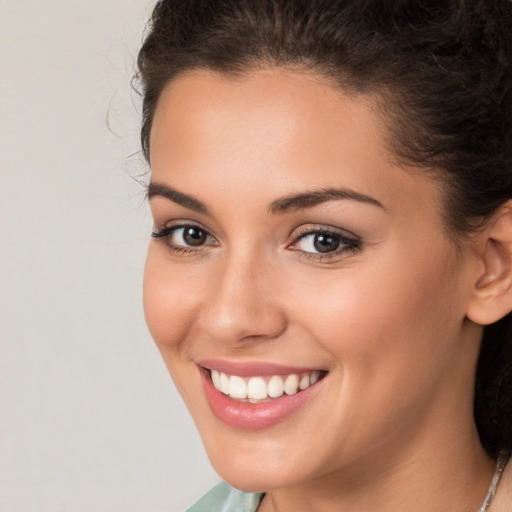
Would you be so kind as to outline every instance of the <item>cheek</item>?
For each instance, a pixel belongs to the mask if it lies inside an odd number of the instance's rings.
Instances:
[[[184,273],[155,254],[156,250],[149,248],[144,274],[143,300],[144,304],[144,313],[149,330],[154,340],[161,351],[165,349],[178,349],[181,340],[185,338],[193,323],[195,309],[194,304],[195,300],[194,295],[190,292],[190,281]]]
[[[295,295],[300,301],[300,289],[308,288],[307,301],[297,306],[302,312],[304,324],[314,335],[315,339],[329,351],[343,368],[344,373],[363,375],[365,379],[385,378],[388,373],[413,372],[435,362],[434,355],[450,350],[449,341],[455,339],[457,330],[463,317],[460,313],[460,299],[457,294],[452,265],[447,262],[446,254],[433,257],[431,253],[428,258],[407,258],[390,252],[388,257],[364,266],[344,269],[339,275],[331,278],[327,275],[315,281],[302,280]]]
[[[353,446],[361,448],[361,440],[367,443],[384,438],[390,432],[403,432],[405,418],[414,423],[424,416],[436,395],[436,390],[450,385],[453,366],[457,363],[460,322],[452,268],[442,259],[420,266],[422,272],[417,272],[417,267],[395,258],[395,266],[373,267],[364,272],[346,269],[337,279],[322,278],[314,284],[303,279],[295,294],[301,300],[296,309],[302,311],[302,325],[332,358],[331,373],[334,400],[329,404],[334,425],[345,425],[345,447]],[[308,300],[303,302],[299,289],[309,288]]]

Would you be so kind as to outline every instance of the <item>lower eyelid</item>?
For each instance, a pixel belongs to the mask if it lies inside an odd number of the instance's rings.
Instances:
[[[334,251],[325,253],[314,252],[308,252],[297,250],[293,252],[298,253],[298,257],[311,261],[323,262],[327,263],[331,260],[337,260],[342,259],[350,255],[359,253],[362,249],[360,245],[347,245],[341,247]]]

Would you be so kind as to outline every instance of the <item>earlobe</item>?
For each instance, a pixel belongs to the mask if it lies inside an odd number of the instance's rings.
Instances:
[[[480,240],[480,249],[479,259],[481,263],[479,272],[474,281],[474,286],[467,310],[467,317],[474,322],[481,325],[488,325],[494,323],[512,311],[512,202],[508,202],[500,208],[490,220],[483,232],[477,235]]]

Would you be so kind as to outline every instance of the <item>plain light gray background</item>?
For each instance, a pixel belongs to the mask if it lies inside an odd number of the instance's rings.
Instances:
[[[218,480],[208,463],[194,427],[147,332],[143,317],[141,295],[143,263],[151,224],[142,186],[129,176],[141,176],[148,170],[139,154],[139,100],[129,86],[144,27],[154,0],[0,0],[0,163],[0,512],[173,512],[182,510]]]

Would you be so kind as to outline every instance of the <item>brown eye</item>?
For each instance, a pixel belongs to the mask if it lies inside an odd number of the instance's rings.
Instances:
[[[356,238],[349,237],[341,233],[329,230],[321,229],[313,229],[299,235],[289,247],[289,249],[300,252],[309,259],[315,259],[330,258],[342,254],[356,252],[361,249],[361,241]]]
[[[338,249],[341,243],[341,237],[335,235],[323,233],[314,234],[314,238],[312,243],[317,252],[322,253],[326,253],[334,251]]]
[[[186,245],[193,246],[198,246],[203,245],[206,241],[208,236],[205,231],[195,226],[187,226],[177,229],[174,234],[179,237],[179,232],[182,231],[181,237]]]
[[[153,232],[152,235],[154,238],[161,239],[168,247],[174,251],[181,252],[187,250],[193,251],[196,248],[200,248],[205,245],[216,245],[215,239],[204,229],[196,225],[187,224],[189,225],[173,226],[169,226]]]
[[[318,253],[323,254],[333,252],[339,249],[344,243],[343,237],[339,234],[320,231],[307,233],[301,236],[296,243],[295,248],[307,253]]]

